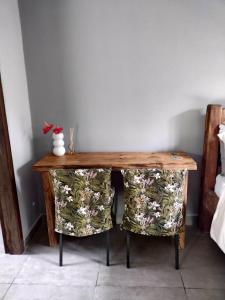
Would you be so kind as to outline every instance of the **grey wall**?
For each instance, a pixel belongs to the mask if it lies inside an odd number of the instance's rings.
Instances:
[[[225,1],[219,0],[151,0],[38,0],[19,0],[30,98],[36,152],[39,157],[50,149],[50,137],[42,136],[41,125],[44,120],[60,123],[63,127],[77,127],[77,151],[151,151],[180,150],[188,152],[197,159],[201,160],[204,126],[204,115],[207,104],[216,102],[225,105]],[[198,214],[199,174],[194,174],[190,181],[190,193],[189,214]]]
[[[0,71],[2,83],[10,138],[17,190],[24,237],[25,239],[40,214],[35,182],[31,168],[32,162],[34,159],[33,136],[29,101],[23,49],[21,27],[17,0],[0,0]],[[7,170],[0,170],[2,173]]]

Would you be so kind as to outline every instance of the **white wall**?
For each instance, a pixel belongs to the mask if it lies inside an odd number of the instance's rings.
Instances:
[[[201,158],[204,128],[204,115],[207,104],[216,102],[225,105],[225,1],[217,0],[92,0],[19,0],[26,61],[35,144],[39,156],[50,150],[50,137],[43,136],[40,129],[44,119],[64,126],[77,128],[77,151],[145,151],[182,150],[188,152],[200,162]],[[190,181],[190,193],[189,214],[198,213],[199,174],[193,174]]]
[[[25,239],[40,213],[37,201],[37,192],[35,189],[34,178],[31,169],[32,161],[34,160],[33,137],[30,108],[28,94],[26,75],[22,41],[21,26],[20,22],[18,4],[16,0],[0,0],[0,68],[8,125],[12,152],[14,167],[17,190],[18,194],[20,211],[21,214],[23,233]]]

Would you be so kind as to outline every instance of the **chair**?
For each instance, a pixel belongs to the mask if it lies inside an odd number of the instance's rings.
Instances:
[[[59,265],[63,266],[63,235],[82,237],[106,232],[106,265],[109,266],[109,231],[112,227],[111,211],[113,199],[113,191],[111,187],[111,169],[51,169],[50,173],[52,181],[55,198],[55,231],[59,233]]]
[[[175,248],[175,268],[179,270],[179,235],[183,222],[183,202],[184,196],[183,192],[184,182],[187,170],[170,170],[148,169],[126,169],[128,170],[121,170],[124,178],[125,200],[125,209],[123,218],[122,227],[126,232],[127,258],[127,268],[130,268],[130,232],[143,235],[164,236],[174,236]]]

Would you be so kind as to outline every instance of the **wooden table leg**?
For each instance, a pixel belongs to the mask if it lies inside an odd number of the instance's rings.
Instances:
[[[184,249],[185,247],[185,237],[186,221],[186,215],[187,203],[187,199],[188,183],[188,170],[185,176],[184,186],[183,195],[184,193],[184,198],[183,215],[183,222],[182,229],[179,235],[179,243],[180,249]]]
[[[57,235],[55,231],[55,212],[54,197],[52,185],[50,176],[49,172],[42,172],[43,187],[44,193],[45,203],[47,220],[48,234],[49,241],[49,245],[52,247],[57,245],[58,243]]]

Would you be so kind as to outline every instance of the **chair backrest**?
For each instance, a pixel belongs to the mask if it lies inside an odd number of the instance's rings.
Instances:
[[[111,176],[111,169],[52,169],[50,171],[55,197],[55,229],[57,232],[75,236],[85,236],[99,233],[108,230],[112,227],[111,213],[112,201]]]
[[[123,228],[136,233],[150,235],[173,235],[178,232],[182,225],[183,219],[183,212],[182,214],[183,206],[184,194],[183,192],[185,176],[187,171],[185,170],[174,170],[146,169],[126,169],[128,170],[121,170],[124,178],[125,194],[125,210],[123,220]]]

